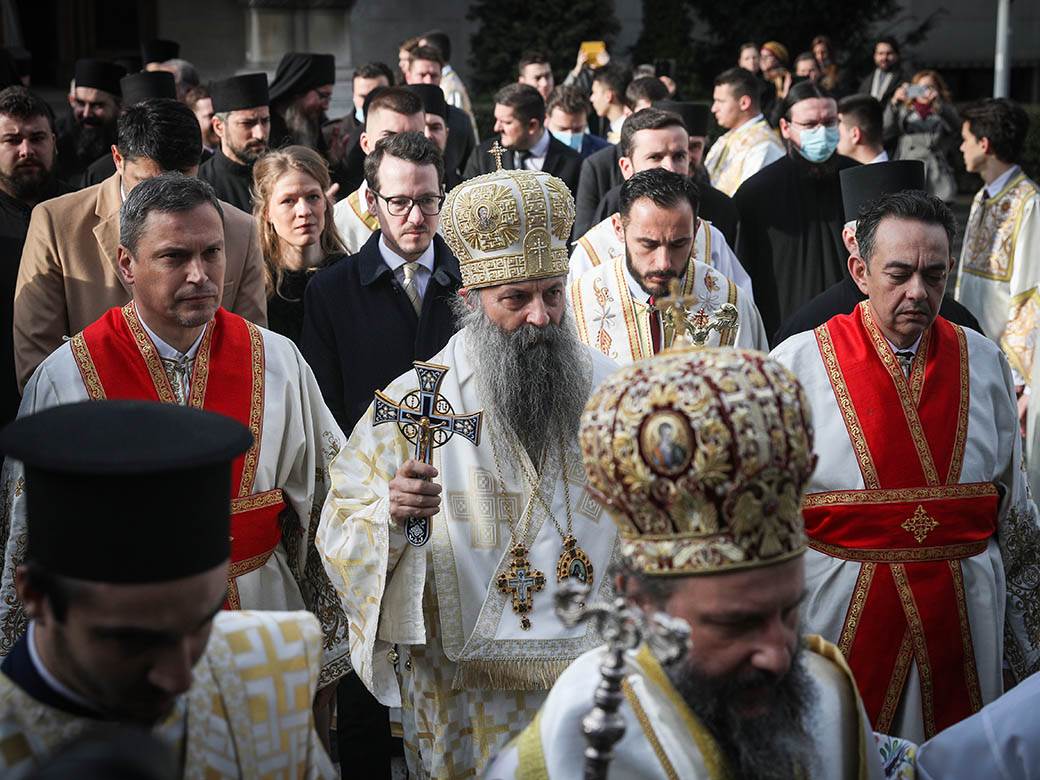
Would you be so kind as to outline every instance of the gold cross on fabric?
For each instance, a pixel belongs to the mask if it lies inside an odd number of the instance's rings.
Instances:
[[[931,531],[938,527],[939,523],[927,513],[923,506],[918,505],[913,515],[902,523],[901,527],[909,533],[911,533],[919,544],[923,542]]]

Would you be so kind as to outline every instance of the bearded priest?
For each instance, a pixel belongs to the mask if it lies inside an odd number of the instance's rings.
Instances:
[[[590,629],[565,627],[552,607],[559,580],[579,580],[605,595],[611,590],[606,575],[617,533],[586,493],[577,442],[579,415],[591,391],[617,366],[578,340],[565,305],[566,245],[574,217],[574,203],[565,183],[539,170],[500,170],[465,182],[450,192],[442,213],[443,235],[459,262],[464,288],[456,306],[461,330],[418,373],[439,376],[431,401],[440,425],[483,411],[483,426],[478,435],[456,436],[433,451],[431,466],[413,459],[413,446],[396,425],[378,425],[374,405],[359,422],[331,470],[332,485],[320,521],[317,544],[352,627],[351,656],[356,674],[384,705],[401,707],[407,763],[412,776],[439,778],[478,776],[493,753],[530,721],[559,673],[574,659],[598,643]],[[428,518],[432,535],[427,546],[412,546],[404,534],[410,518]],[[390,384],[381,397],[393,401],[415,392],[418,375],[410,371]]]
[[[858,780],[883,778],[880,755],[849,669],[837,648],[817,636],[804,636],[799,617],[805,590],[805,537],[799,502],[815,461],[808,403],[794,375],[761,353],[723,348],[671,350],[620,370],[594,393],[582,418],[580,441],[591,492],[603,503],[620,529],[622,560],[615,580],[628,605],[617,618],[622,635],[633,625],[640,625],[643,643],[619,657],[613,645],[586,653],[563,673],[533,723],[496,759],[486,777],[501,780],[522,777],[704,780],[724,777],[775,780],[803,777]],[[624,735],[614,747],[608,774],[584,774],[583,720],[593,708],[611,704],[600,679],[622,678],[617,714],[624,720]],[[603,747],[595,723],[610,720],[592,715],[591,752]]]
[[[943,201],[919,191],[888,192],[861,209],[849,270],[866,299],[851,314],[835,316],[816,329],[789,338],[772,355],[800,378],[812,405],[819,460],[803,504],[808,537],[806,618],[808,628],[837,643],[848,659],[875,729],[919,743],[965,718],[1040,667],[1040,597],[1036,588],[1040,543],[1036,508],[1027,491],[1011,371],[1006,357],[992,341],[937,316],[952,261],[953,216]]]

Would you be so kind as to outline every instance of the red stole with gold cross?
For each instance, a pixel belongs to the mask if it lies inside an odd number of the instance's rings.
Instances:
[[[968,356],[964,331],[939,316],[923,336],[907,377],[876,323],[866,301],[850,314],[835,317],[815,330],[818,346],[862,473],[865,489],[807,494],[802,507],[811,548],[828,555],[862,564],[838,644],[853,671],[874,730],[884,733],[891,727],[913,659],[919,672],[925,733],[928,737],[968,716],[982,707],[960,561],[983,552],[996,529],[998,494],[992,483],[959,483],[966,444],[969,405]]]
[[[252,490],[259,458],[264,408],[264,352],[262,335],[256,326],[220,307],[205,330],[195,360],[186,405],[230,416],[250,428],[254,439],[251,448],[232,462],[231,560],[226,608],[235,609],[240,607],[236,578],[263,566],[281,541],[279,515],[286,505],[280,488],[256,494]],[[177,402],[160,357],[136,313],[133,302],[121,308],[113,308],[71,340],[71,349],[90,399],[148,400],[169,403]]]

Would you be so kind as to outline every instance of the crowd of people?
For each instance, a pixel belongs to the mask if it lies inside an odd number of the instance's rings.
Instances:
[[[436,29],[402,42],[395,67],[375,61],[354,69],[351,114],[328,117],[336,70],[332,54],[287,52],[276,69],[205,82],[172,41],[148,41],[137,64],[78,60],[62,116],[23,83],[0,90],[0,206],[7,335],[0,340],[2,488],[0,604],[0,772],[16,778],[66,765],[103,722],[146,727],[155,737],[152,777],[388,777],[398,755],[413,778],[580,777],[585,756],[584,717],[612,700],[626,728],[591,734],[591,754],[613,748],[610,777],[1031,778],[1040,745],[1040,517],[1031,492],[1040,489],[1040,188],[1020,167],[1030,118],[1011,100],[986,98],[958,109],[940,72],[906,70],[897,40],[878,39],[870,72],[860,75],[824,35],[794,59],[782,42],[746,43],[713,82],[709,104],[684,99],[672,77],[583,50],[559,86],[547,55],[528,51],[493,98],[493,132],[481,139],[471,97],[452,63],[451,36]],[[959,168],[982,179],[965,226],[953,218]],[[554,609],[572,588],[572,614]]]

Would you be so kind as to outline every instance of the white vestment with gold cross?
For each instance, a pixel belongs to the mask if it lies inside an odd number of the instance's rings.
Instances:
[[[479,775],[490,756],[530,721],[559,674],[574,659],[600,642],[587,627],[567,628],[554,615],[554,598],[563,537],[520,469],[535,469],[526,453],[486,415],[478,447],[458,435],[433,452],[442,492],[441,511],[431,519],[432,537],[425,547],[408,546],[401,525],[390,519],[388,485],[400,465],[413,456],[413,447],[393,423],[374,425],[371,407],[331,466],[332,486],[323,511],[316,541],[331,580],[339,590],[351,629],[350,652],[356,674],[383,704],[401,709],[408,770],[416,777],[451,778]],[[563,440],[565,469],[557,467],[543,482],[541,492],[563,532],[570,521],[573,534],[593,565],[593,593],[609,595],[608,567],[615,553],[617,527],[585,491],[584,467],[574,435]],[[457,415],[483,409],[464,329],[428,362],[449,367],[440,391]],[[529,630],[523,630],[509,595],[499,590],[495,579],[509,569],[513,525],[526,524],[517,540],[527,546],[531,565],[545,576],[544,590],[534,593]],[[396,401],[417,388],[416,374],[408,372],[390,384],[384,393]],[[589,349],[593,388],[617,367],[610,360]]]
[[[640,297],[636,298],[638,286],[632,278],[621,256],[590,270],[568,285],[568,294],[580,339],[622,366],[653,355],[653,343],[651,311],[645,292],[638,290]],[[687,318],[696,325],[704,326],[721,306],[728,303],[738,308],[737,328],[710,332],[706,346],[732,346],[768,351],[768,342],[757,308],[738,287],[715,269],[691,259],[681,282],[681,292],[686,299]]]
[[[636,651],[628,651],[623,688],[624,700],[619,710],[625,725],[623,738],[614,746],[609,769],[610,780],[722,780],[731,775],[713,737],[685,703],[645,644]],[[500,753],[484,776],[489,780],[520,780],[530,778],[569,780],[582,777],[586,743],[581,722],[594,705],[594,694],[600,682],[605,648],[596,648],[575,661],[560,678],[533,722]],[[817,762],[810,776],[835,780],[883,780],[882,759],[852,676],[838,649],[818,637],[805,637],[806,648],[801,657],[814,686],[814,705],[809,716],[813,752]]]
[[[1031,378],[1033,353],[1040,327],[1040,187],[1019,170],[993,198],[987,198],[985,187],[974,198],[963,240],[955,298],[977,317],[986,335],[1001,345],[1019,380],[1028,384]]]
[[[752,284],[750,278],[721,232],[708,221],[698,218],[691,258],[713,268],[739,287],[748,300],[753,302]],[[569,263],[568,284],[572,283],[593,268],[619,257],[624,259],[625,247],[614,231],[611,217],[607,217],[592,228],[574,244]]]
[[[334,208],[334,221],[348,255],[356,254],[376,230],[380,228],[378,220],[375,214],[369,211],[366,195],[368,189],[367,182],[363,181],[359,188],[338,202]]]
[[[328,486],[328,467],[345,438],[323,400],[314,375],[297,348],[288,338],[258,327],[263,346],[256,363],[264,372],[262,414],[253,431],[260,441],[253,490],[258,494],[281,488],[287,508],[281,515],[281,541],[267,559],[234,576],[228,599],[235,608],[269,610],[312,610],[322,623],[326,642],[321,684],[330,684],[350,671],[347,624],[312,542]],[[0,591],[0,656],[6,656],[27,626],[24,610],[15,590],[14,575],[25,554],[27,532],[22,463],[8,459],[4,464],[0,510],[5,533],[0,542],[5,544]],[[19,410],[19,418],[55,406],[90,400],[71,342],[66,342],[39,365],[27,384]],[[178,377],[166,360],[161,364],[173,386],[194,375],[193,360],[186,363],[186,372]],[[162,551],[142,550],[142,555],[157,555]]]
[[[704,164],[713,187],[732,197],[742,183],[765,167],[786,155],[776,130],[768,124],[763,115],[759,114],[739,127],[729,130],[715,141],[707,153]]]
[[[970,629],[983,705],[1001,695],[1005,668],[1018,680],[1040,669],[1040,603],[1035,584],[1040,573],[1040,533],[1036,506],[1027,493],[1010,368],[1000,349],[982,335],[965,327],[968,361],[967,440],[958,484],[992,483],[1000,494],[996,532],[982,553],[960,560]],[[769,354],[799,378],[811,406],[817,464],[805,494],[866,489],[853,442],[838,402],[814,330],[788,338]],[[810,549],[805,553],[807,597],[802,612],[805,629],[837,644],[853,599],[864,597],[859,593],[861,564]],[[912,661],[889,733],[920,744],[926,740],[922,711],[923,682],[916,661]],[[912,550],[917,542],[908,530],[907,548]]]
[[[172,713],[152,731],[172,749],[181,769],[179,777],[202,780],[279,780],[283,778],[330,779],[339,777],[316,734],[312,708],[323,656],[321,629],[313,616],[303,612],[224,611],[216,616],[205,654],[194,667],[192,687],[178,701]],[[95,727],[102,721],[74,715],[36,701],[6,676],[0,673],[0,775],[11,780],[29,776],[39,763],[67,742]]]

